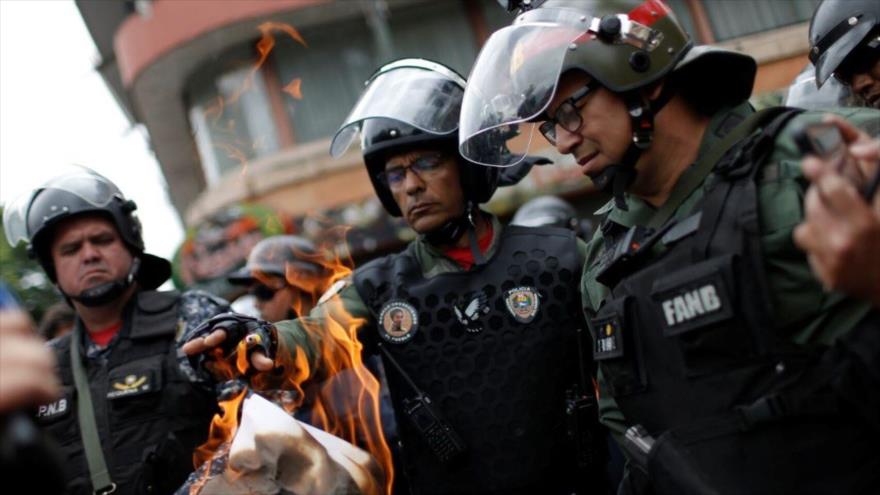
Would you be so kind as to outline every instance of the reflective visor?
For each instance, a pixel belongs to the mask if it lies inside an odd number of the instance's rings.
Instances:
[[[460,151],[465,158],[482,165],[507,167],[519,163],[529,152],[535,126],[528,126],[528,136],[518,142],[508,143],[521,134],[520,124],[536,120],[545,111],[553,97],[569,45],[588,31],[592,18],[571,10],[542,8],[522,14],[513,25],[502,29],[493,34],[480,52],[469,79],[462,106],[459,135]]]
[[[356,137],[363,121],[375,118],[385,118],[395,120],[431,134],[442,135],[453,133],[457,130],[465,81],[461,76],[438,64],[426,60],[408,59],[387,65],[378,71],[367,83],[366,89],[332,140],[330,154],[336,158],[346,151]]]
[[[13,246],[23,241],[30,242],[30,234],[27,223],[27,215],[33,200],[41,191],[49,189],[58,189],[74,194],[90,204],[99,207],[109,204],[115,194],[119,194],[119,190],[104,177],[86,168],[77,166],[71,166],[69,171],[52,178],[34,191],[18,197],[4,208],[3,219],[4,231],[8,242]]]

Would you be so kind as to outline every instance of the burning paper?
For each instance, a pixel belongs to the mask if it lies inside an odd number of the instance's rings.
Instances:
[[[219,449],[207,465],[198,469],[177,493],[181,495],[244,494],[273,494],[322,495],[353,494],[378,495],[384,491],[384,481],[381,469],[368,453],[339,438],[292,418],[284,410],[258,395],[251,393],[243,400],[240,423],[231,444]]]

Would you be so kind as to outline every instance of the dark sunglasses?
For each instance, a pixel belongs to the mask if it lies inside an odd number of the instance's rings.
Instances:
[[[583,124],[583,120],[578,106],[598,85],[595,80],[591,80],[582,88],[561,103],[555,112],[555,116],[546,120],[539,126],[539,130],[548,142],[555,146],[557,138],[556,133],[556,127],[557,125],[568,131],[573,133],[578,132]]]
[[[378,173],[377,176],[382,183],[388,187],[395,190],[401,188],[406,178],[407,170],[411,170],[415,175],[421,179],[425,179],[441,169],[445,161],[444,155],[437,153],[435,154],[429,154],[418,158],[408,165],[392,167]]]
[[[869,73],[880,58],[880,30],[876,30],[876,32],[872,32],[862,43],[850,52],[834,72],[834,77],[842,83],[849,86],[853,77],[857,74]]]
[[[263,284],[256,284],[249,289],[249,294],[253,295],[258,301],[264,302],[272,300],[279,289],[275,289],[270,287]]]

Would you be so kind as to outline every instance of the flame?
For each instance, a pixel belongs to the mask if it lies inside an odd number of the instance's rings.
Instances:
[[[249,347],[258,343],[248,338],[239,343],[234,353],[224,357],[220,349],[214,349],[212,374],[231,379],[245,375],[249,376],[250,387],[268,397],[291,413],[301,406],[308,393],[314,395],[311,411],[313,425],[364,449],[376,459],[385,474],[384,486],[372,486],[365,492],[371,495],[390,494],[394,477],[391,455],[383,433],[379,405],[379,383],[363,364],[361,353],[363,346],[356,335],[366,320],[352,316],[345,308],[338,294],[323,303],[325,312],[332,317],[320,320],[305,318],[300,319],[315,352],[320,356],[317,369],[313,369],[309,358],[302,348],[288,349],[284,339],[278,339],[275,366],[284,372],[257,372],[251,369],[247,357]],[[349,227],[332,228],[315,253],[296,253],[298,257],[312,261],[324,268],[322,283],[314,282],[321,290],[351,275],[353,263],[349,255],[340,255],[337,245],[342,244]],[[234,437],[239,421],[237,412],[244,395],[244,391],[220,403],[223,413],[214,417],[207,442],[196,450],[194,456],[195,466],[200,466],[218,452],[223,445]],[[207,466],[197,485],[202,486],[208,473]],[[303,389],[304,384],[310,385],[308,392]],[[258,279],[266,275],[254,274]],[[321,294],[316,290],[311,294]]]
[[[294,99],[301,100],[303,97],[301,90],[301,78],[294,78],[291,82],[286,85],[283,89],[284,92],[292,96]]]
[[[242,82],[228,98],[218,95],[215,102],[204,110],[206,118],[210,123],[212,134],[212,145],[226,154],[229,158],[238,162],[241,166],[241,175],[245,176],[248,171],[248,156],[241,149],[259,149],[262,145],[259,139],[251,143],[246,143],[236,135],[236,119],[230,118],[223,121],[223,117],[227,107],[236,104],[244,93],[252,88],[256,74],[263,67],[276,44],[275,33],[279,32],[285,34],[304,47],[308,47],[306,41],[294,27],[286,23],[278,22],[264,22],[256,27],[262,35],[256,44],[258,59],[252,66]],[[298,100],[303,98],[300,78],[295,78],[282,88],[283,92]]]

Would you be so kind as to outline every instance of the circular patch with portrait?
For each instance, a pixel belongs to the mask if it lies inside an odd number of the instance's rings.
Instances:
[[[380,335],[385,340],[392,343],[403,343],[408,341],[413,337],[418,326],[418,317],[417,312],[413,306],[407,302],[396,300],[387,303],[383,306],[379,316]]]

